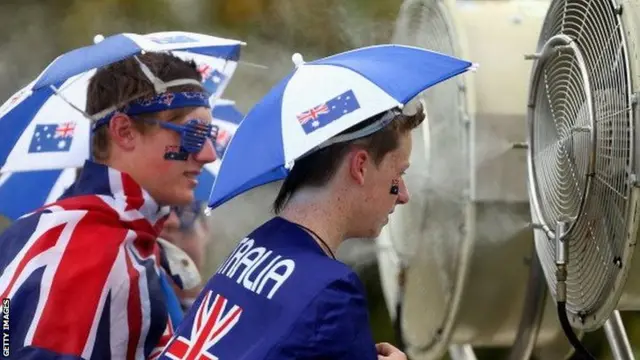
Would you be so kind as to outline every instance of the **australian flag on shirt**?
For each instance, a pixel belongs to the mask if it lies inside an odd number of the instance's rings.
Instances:
[[[241,241],[207,283],[160,357],[164,359],[237,359],[251,360],[288,359],[355,359],[376,360],[377,356],[370,329],[364,290],[356,274],[344,264],[326,256],[314,239],[298,226],[282,218],[277,217],[267,222]]]
[[[296,115],[298,121],[307,135],[360,108],[359,103],[352,89],[345,92],[331,99],[326,102],[313,107]]]

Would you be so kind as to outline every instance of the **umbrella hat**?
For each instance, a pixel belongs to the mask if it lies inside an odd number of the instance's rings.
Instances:
[[[393,108],[401,108],[424,90],[450,78],[476,68],[471,62],[443,54],[416,47],[390,44],[360,48],[306,63],[299,54],[294,55],[295,70],[274,86],[248,113],[241,123],[228,147],[209,199],[209,207],[214,208],[234,197],[256,186],[284,178],[297,160],[338,134],[371,117]]]

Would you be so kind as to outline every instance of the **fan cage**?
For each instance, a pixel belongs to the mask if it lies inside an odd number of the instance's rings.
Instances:
[[[528,117],[529,135],[529,151],[528,155],[529,187],[533,219],[543,231],[536,231],[536,248],[552,293],[555,298],[555,234],[557,222],[566,222],[569,231],[561,235],[569,244],[567,291],[567,311],[574,316],[574,324],[586,329],[601,326],[615,306],[621,294],[621,284],[630,265],[622,260],[631,258],[627,235],[629,201],[632,181],[633,141],[634,132],[631,81],[626,41],[619,7],[612,1],[574,0],[556,0],[550,5],[539,39],[537,58],[532,69]]]
[[[528,166],[530,178],[531,205],[540,226],[549,239],[554,239],[559,235],[561,239],[571,233],[577,224],[591,189],[593,176],[595,171],[596,143],[597,139],[594,127],[594,110],[591,89],[583,55],[577,45],[568,35],[555,35],[545,44],[534,67],[532,83],[537,85],[536,91],[532,92],[532,97],[529,104],[528,117],[533,120],[528,123],[528,139],[529,147]],[[580,78],[577,85],[584,91],[573,89],[569,90],[572,96],[576,96],[584,100],[583,116],[587,118],[588,125],[581,125],[568,128],[554,121],[555,128],[561,140],[550,144],[542,144],[536,135],[541,130],[537,127],[540,123],[536,121],[538,110],[542,107],[542,112],[550,112],[554,120],[556,115],[552,106],[545,108],[546,102],[537,95],[543,90],[550,91],[549,86],[545,84],[547,77],[547,67],[551,67],[551,77],[562,71],[556,64],[562,66],[566,64],[571,67],[570,74],[578,73]],[[589,132],[587,148],[588,154],[574,153],[575,158],[581,157],[580,161],[573,162],[568,158],[570,175],[568,181],[556,183],[550,183],[548,174],[540,173],[535,158],[538,147],[543,151],[554,150],[567,153],[574,149],[572,132]],[[553,212],[541,207],[541,203],[553,202],[548,191],[541,191],[539,182],[544,182],[548,185],[561,187],[559,191],[566,190],[572,192],[567,187],[574,185],[578,188],[570,194],[578,197],[579,201],[575,202],[570,198],[556,200],[562,204],[552,204],[569,211],[569,215],[560,211]],[[556,228],[559,222],[568,224],[569,228],[562,230],[562,234],[556,234]],[[559,77],[568,77],[569,74],[565,73]],[[583,179],[578,176],[584,174]],[[577,150],[582,150],[579,145]]]

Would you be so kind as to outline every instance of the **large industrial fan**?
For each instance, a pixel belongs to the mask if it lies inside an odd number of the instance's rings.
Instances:
[[[606,324],[607,335],[614,333],[625,335],[615,309],[640,310],[640,279],[632,268],[639,223],[637,133],[635,116],[640,72],[639,51],[640,1],[584,0],[556,0],[551,3],[541,30],[536,53],[529,57],[534,60],[530,86],[528,125],[528,155],[529,189],[535,233],[535,247],[542,264],[549,288],[558,305],[559,315],[571,339],[572,327],[589,331]],[[612,343],[614,353],[629,352],[623,335]]]
[[[406,0],[401,8],[393,41],[427,48],[467,58],[479,63],[481,67],[476,74],[450,80],[426,91],[420,97],[426,102],[427,120],[415,134],[411,168],[406,178],[412,198],[409,204],[397,208],[380,237],[378,257],[386,300],[405,349],[413,360],[440,359],[451,347],[451,356],[473,358],[472,347],[511,347],[510,359],[527,359],[534,353],[541,359],[561,359],[570,353],[570,347],[556,318],[554,304],[545,293],[544,277],[536,261],[526,185],[525,117],[527,84],[531,64],[523,60],[523,54],[531,52],[549,2],[540,1],[480,1]]]

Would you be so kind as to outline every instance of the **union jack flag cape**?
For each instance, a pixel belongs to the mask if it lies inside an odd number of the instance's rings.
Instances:
[[[169,320],[159,278],[160,271],[159,248],[156,239],[169,212],[169,207],[161,207],[128,175],[102,165],[87,161],[78,180],[61,200],[22,217],[0,235],[0,299],[9,299],[9,357],[24,359],[144,359],[157,357],[172,334],[172,326]]]

